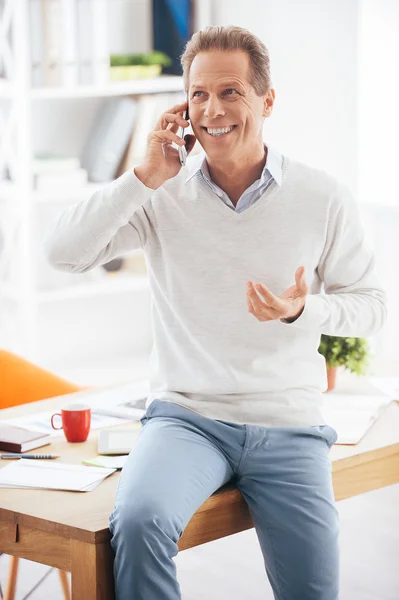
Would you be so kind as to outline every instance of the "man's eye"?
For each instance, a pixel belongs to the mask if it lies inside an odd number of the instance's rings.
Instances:
[[[224,93],[228,95],[234,95],[230,92],[237,93],[237,89],[236,91],[234,88],[230,88],[226,90],[225,91]]]
[[[199,91],[195,91],[193,95],[194,98],[197,94],[201,94],[203,92]]]

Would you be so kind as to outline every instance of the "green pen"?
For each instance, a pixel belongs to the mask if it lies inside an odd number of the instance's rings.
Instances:
[[[24,454],[14,453],[12,454],[2,454],[0,458],[3,459],[25,458],[30,459],[48,459],[59,458],[59,455],[49,454]]]

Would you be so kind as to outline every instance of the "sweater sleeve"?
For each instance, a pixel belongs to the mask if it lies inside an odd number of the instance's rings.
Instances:
[[[317,270],[320,278],[324,285],[324,293],[308,295],[303,312],[296,320],[290,323],[284,323],[288,327],[293,327],[307,330],[317,328],[321,334],[345,337],[368,337],[377,333],[385,323],[387,315],[387,299],[376,272],[374,254],[365,241],[365,235],[358,205],[348,189],[339,183],[337,193],[330,205],[325,246]]]
[[[46,233],[43,245],[45,255],[54,268],[79,273],[85,272],[133,250],[143,247],[146,242],[148,216],[143,206],[155,191],[147,187],[139,180],[132,169],[114,181],[92,195],[89,199],[69,208],[55,219]]]

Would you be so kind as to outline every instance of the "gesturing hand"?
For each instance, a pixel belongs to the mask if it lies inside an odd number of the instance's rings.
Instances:
[[[251,281],[247,281],[247,297],[248,311],[254,315],[260,321],[267,321],[279,319],[290,319],[294,320],[302,314],[309,289],[305,279],[305,266],[300,266],[295,273],[295,279],[296,283],[290,287],[279,296],[275,296],[266,286],[260,283],[255,284]],[[258,291],[262,298],[259,298]]]

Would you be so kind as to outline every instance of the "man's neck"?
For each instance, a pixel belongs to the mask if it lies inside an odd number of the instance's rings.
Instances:
[[[227,194],[235,207],[244,191],[260,178],[267,159],[267,149],[262,144],[262,149],[257,155],[250,160],[244,158],[238,161],[230,160],[223,163],[219,161],[216,163],[207,158],[208,169],[212,181],[222,189]]]

